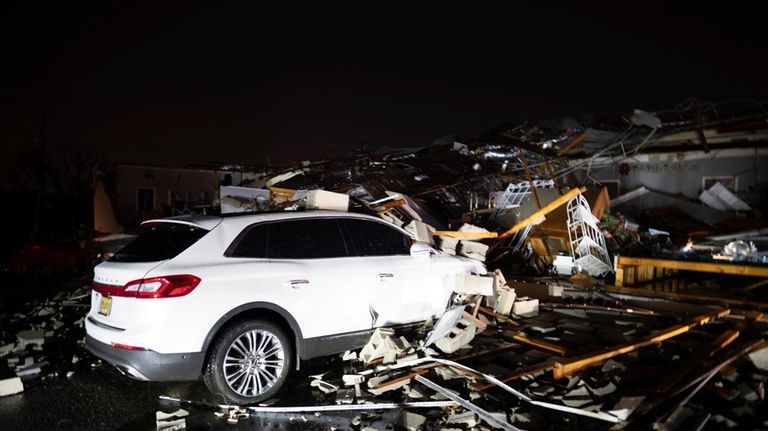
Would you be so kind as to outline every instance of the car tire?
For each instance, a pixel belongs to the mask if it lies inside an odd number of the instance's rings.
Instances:
[[[283,329],[271,321],[259,320],[246,320],[234,324],[226,329],[217,339],[212,349],[202,378],[210,391],[221,396],[228,402],[240,405],[257,403],[272,397],[278,392],[286,380],[293,365],[294,350],[291,340]]]

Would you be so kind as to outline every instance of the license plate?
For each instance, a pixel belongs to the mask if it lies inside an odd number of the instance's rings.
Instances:
[[[101,299],[99,310],[99,314],[106,316],[110,314],[112,303],[112,298],[107,296],[102,296]]]

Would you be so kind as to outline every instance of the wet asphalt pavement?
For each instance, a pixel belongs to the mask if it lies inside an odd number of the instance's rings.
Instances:
[[[63,321],[64,325],[45,339],[42,351],[30,349],[14,352],[0,359],[0,379],[15,377],[14,367],[7,362],[9,358],[18,357],[22,361],[27,356],[48,363],[39,374],[23,377],[24,391],[20,394],[0,398],[0,427],[4,430],[32,430],[55,429],[90,430],[112,430],[130,424],[151,411],[152,415],[151,428],[145,427],[141,429],[154,429],[154,412],[157,408],[159,395],[175,394],[185,397],[199,397],[199,393],[206,390],[201,382],[163,384],[140,382],[121,376],[116,370],[89,354],[81,344],[85,328],[75,322],[88,312],[88,297],[70,301],[70,305],[62,305],[68,292],[87,291],[90,276],[86,275],[57,283],[32,283],[5,273],[0,276],[0,307],[2,344],[14,341],[17,332],[45,322],[49,331],[51,318]],[[35,311],[42,307],[54,309],[57,313],[47,316],[37,316]],[[68,378],[67,372],[75,372]]]
[[[163,409],[168,411],[168,405],[160,402],[159,396],[164,395],[183,399],[213,402],[214,398],[206,389],[201,380],[194,382],[154,383],[136,381],[123,376],[105,363],[95,368],[79,370],[70,378],[56,378],[38,382],[31,381],[22,394],[0,398],[0,423],[3,430],[155,430],[155,411]],[[330,429],[331,427],[351,429],[352,418],[360,413],[315,416],[311,414],[297,415],[259,414],[240,421],[236,426],[216,417],[211,409],[187,409],[191,415],[186,419],[187,429],[278,429],[282,430],[299,429]],[[392,429],[392,424],[397,420],[398,412],[385,412],[377,417],[371,417],[367,422],[381,430]],[[297,387],[282,394],[286,398],[306,398],[308,386],[304,383],[303,388]],[[294,386],[299,386],[300,378],[294,378]],[[88,362],[94,359],[89,356],[82,360]]]
[[[0,272],[0,345],[15,341],[15,333],[45,322],[49,327],[53,317],[62,320],[65,324],[45,339],[42,351],[27,349],[11,353],[0,359],[0,379],[15,377],[14,366],[6,363],[10,357],[31,357],[48,363],[39,374],[23,377],[24,392],[0,398],[0,427],[3,431],[20,430],[156,430],[155,414],[157,410],[173,411],[181,406],[160,401],[160,396],[217,404],[224,402],[208,391],[202,381],[161,383],[136,381],[120,374],[117,370],[88,353],[82,344],[86,330],[76,322],[87,313],[89,275],[56,284],[30,283]],[[306,429],[352,429],[351,422],[358,415],[362,420],[358,427],[373,426],[380,430],[392,429],[400,413],[396,410],[367,415],[360,412],[344,412],[336,414],[261,414],[242,419],[236,426],[215,415],[213,408],[184,408],[190,413],[186,420],[186,429],[273,429],[277,430]],[[318,392],[310,393],[307,376],[328,371],[329,367],[342,367],[340,360],[323,359],[302,364],[302,370],[291,377],[275,405],[309,405],[319,402],[333,405],[333,394],[326,397]],[[38,311],[49,307],[55,310],[54,315],[38,316]],[[66,295],[82,297],[75,300],[68,300]]]

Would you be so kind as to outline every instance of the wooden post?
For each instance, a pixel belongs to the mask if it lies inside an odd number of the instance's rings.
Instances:
[[[520,221],[511,228],[499,235],[499,239],[503,239],[518,232],[539,218],[553,211],[561,206],[577,195],[586,190],[586,188],[574,188],[565,193],[546,205],[542,208]]]

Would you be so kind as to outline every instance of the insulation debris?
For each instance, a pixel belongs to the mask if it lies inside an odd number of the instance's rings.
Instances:
[[[184,429],[186,429],[186,417],[189,416],[189,412],[182,409],[176,411],[171,413],[167,413],[160,411],[156,411],[156,427],[157,431],[174,431]]]
[[[412,412],[404,411],[400,417],[398,425],[404,428],[409,431],[416,431],[420,430],[426,421],[426,417]]]
[[[5,356],[7,355],[14,349],[15,345],[14,343],[10,343],[12,344],[8,344],[1,346],[0,347],[0,358]]]
[[[320,379],[315,379],[310,382],[310,386],[318,388],[321,391],[325,393],[332,393],[337,391],[338,387],[330,383],[324,381]]]
[[[455,282],[453,291],[457,293],[469,295],[480,295],[489,296],[493,295],[494,278],[492,277],[463,274],[457,274],[455,277]]]
[[[445,337],[450,334],[462,317],[466,307],[462,305],[458,305],[452,307],[445,311],[443,315],[438,320],[425,342],[424,346],[427,347],[431,345],[436,341]]]
[[[435,343],[436,346],[445,353],[453,353],[457,351],[461,348],[467,345],[474,339],[477,329],[475,324],[466,319],[460,319],[456,325],[449,334],[439,339]]]
[[[20,344],[20,348],[24,348],[29,345],[38,346],[42,346],[45,341],[45,331],[41,330],[25,330],[27,331],[22,331],[17,334],[18,339]]]
[[[18,377],[0,380],[0,397],[17,394],[23,392],[24,386],[22,380]]]
[[[539,310],[539,300],[526,297],[517,298],[514,303],[512,309],[512,313],[518,316],[523,317],[532,317],[537,315]]]
[[[486,255],[489,249],[488,245],[475,241],[461,240],[458,254],[462,256],[466,257],[483,262],[486,260]]]
[[[349,195],[331,192],[323,190],[310,190],[306,196],[306,208],[311,209],[341,211],[347,212],[349,203]]]
[[[425,223],[418,220],[413,220],[403,228],[411,233],[416,241],[424,242],[433,245],[435,244],[433,235],[435,231],[435,228]]]
[[[442,236],[438,238],[438,244],[441,251],[447,254],[452,256],[457,254],[457,250],[459,243],[458,239]]]
[[[768,371],[768,347],[749,353],[748,356],[750,360],[754,365],[757,368],[762,371]]]

